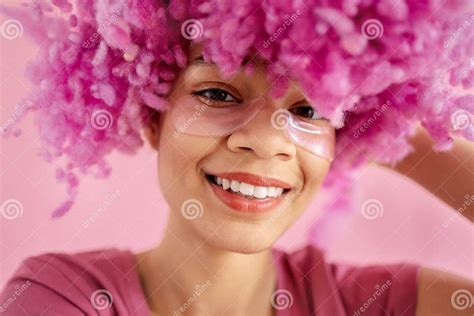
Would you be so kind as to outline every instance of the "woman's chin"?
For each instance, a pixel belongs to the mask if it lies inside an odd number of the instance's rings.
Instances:
[[[257,224],[229,223],[212,227],[214,228],[202,227],[195,227],[203,242],[211,245],[216,248],[241,253],[249,254],[261,252],[271,247],[275,243],[279,236],[276,235],[276,229],[266,229]]]

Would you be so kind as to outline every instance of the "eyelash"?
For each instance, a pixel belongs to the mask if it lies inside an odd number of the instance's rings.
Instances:
[[[243,102],[239,100],[226,90],[218,88],[209,88],[202,90],[192,92],[192,95],[205,98],[206,102],[205,103],[210,105],[222,102],[222,103]],[[316,113],[315,109],[312,106],[308,105],[306,106],[301,106],[290,109],[289,111],[297,115],[299,115],[291,110],[296,109],[311,109],[313,113],[311,117],[303,116],[304,118],[312,120],[317,120],[324,119]],[[231,101],[220,100],[216,98],[217,95],[223,93],[230,96],[234,99]],[[205,96],[206,92],[212,92],[211,97]],[[315,114],[318,117],[314,117]]]
[[[241,101],[234,97],[232,94],[225,90],[218,88],[210,88],[202,90],[191,93],[195,96],[203,97],[204,98],[209,102],[209,101],[214,103],[222,102],[226,103],[237,102],[241,102]],[[211,96],[215,96],[221,93],[224,93],[231,96],[234,100],[231,101],[219,100],[216,98],[208,97],[204,95],[207,92],[212,92]]]

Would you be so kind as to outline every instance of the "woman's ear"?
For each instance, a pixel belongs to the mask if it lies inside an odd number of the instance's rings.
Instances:
[[[159,145],[159,124],[160,114],[158,111],[154,111],[148,118],[144,125],[144,132],[147,139],[152,148],[158,151]]]

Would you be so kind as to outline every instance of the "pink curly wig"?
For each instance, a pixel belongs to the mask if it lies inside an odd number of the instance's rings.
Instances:
[[[26,111],[37,112],[36,121],[43,144],[42,156],[50,162],[65,156],[68,162],[57,170],[57,179],[67,184],[69,197],[53,212],[52,217],[60,217],[73,207],[79,183],[79,173],[107,178],[111,169],[105,158],[115,149],[132,155],[143,143],[140,132],[153,112],[167,110],[167,96],[179,69],[187,66],[187,49],[191,43],[202,43],[204,60],[215,62],[226,76],[233,75],[248,54],[255,54],[268,62],[268,76],[273,84],[271,94],[276,97],[283,94],[290,78],[297,78],[309,100],[338,128],[336,155],[324,187],[333,191],[331,210],[342,209],[347,206],[348,192],[358,167],[369,160],[393,164],[406,156],[412,150],[407,137],[414,133],[416,123],[421,122],[435,141],[435,150],[449,150],[454,135],[474,141],[474,128],[470,118],[474,114],[473,95],[467,91],[473,87],[474,17],[473,1],[467,0],[336,0],[265,0],[212,0],[172,1],[146,0],[45,0],[19,8],[0,6],[0,10],[19,21],[41,48],[38,56],[28,64],[26,73],[36,88],[26,97]],[[5,135],[20,135],[18,121],[0,130]]]

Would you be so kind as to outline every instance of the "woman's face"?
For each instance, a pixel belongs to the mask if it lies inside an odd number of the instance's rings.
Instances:
[[[282,130],[274,127],[271,123],[272,114],[279,109],[295,110],[299,107],[307,108],[308,104],[298,86],[293,81],[285,95],[278,99],[271,99],[268,94],[271,85],[265,74],[265,66],[260,63],[256,64],[255,71],[248,77],[243,68],[229,79],[224,80],[217,66],[205,63],[201,58],[201,47],[195,46],[191,48],[189,66],[180,73],[169,96],[170,110],[161,114],[154,133],[147,133],[148,138],[158,151],[158,168],[160,185],[164,196],[170,207],[170,220],[173,233],[200,242],[205,242],[219,248],[242,253],[254,253],[269,248],[302,213],[318,190],[331,163],[294,144]],[[201,136],[178,132],[172,118],[172,112],[183,96],[194,97],[197,104],[220,106],[237,106],[248,100],[260,98],[265,105],[249,122],[231,133],[223,136]],[[232,187],[226,190],[221,185],[217,185],[215,175],[230,172],[252,174],[240,179],[238,174],[226,174],[222,178],[236,181],[234,187],[244,182],[257,185],[260,177],[271,178],[285,182],[288,186],[279,197],[253,198],[232,192]],[[259,184],[268,184],[264,190],[243,184],[256,194],[275,194],[283,190],[278,188],[282,184],[262,182]]]

